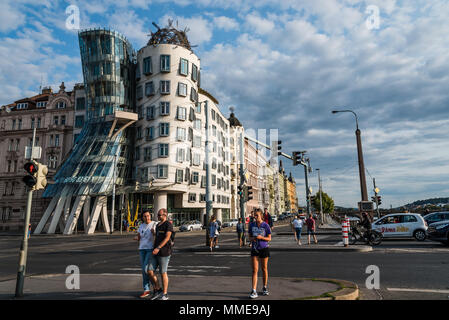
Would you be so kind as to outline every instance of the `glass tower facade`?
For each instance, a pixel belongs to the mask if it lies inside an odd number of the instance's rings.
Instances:
[[[49,185],[44,192],[44,197],[54,197],[65,193],[73,196],[82,195],[111,195],[115,169],[116,185],[123,185],[131,175],[131,170],[133,146],[130,128],[118,131],[116,111],[123,111],[134,112],[135,108],[134,80],[135,64],[135,53],[127,39],[123,36],[114,31],[102,29],[95,29],[79,32],[79,42],[83,74],[87,100],[86,117],[86,122],[72,149],[55,176],[55,184]]]

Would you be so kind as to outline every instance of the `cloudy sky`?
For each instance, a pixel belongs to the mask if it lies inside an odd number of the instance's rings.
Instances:
[[[449,195],[449,47],[447,43],[449,8],[449,1],[341,0],[177,0],[63,1],[1,0],[0,8],[0,104],[10,103],[16,99],[37,94],[42,78],[44,84],[56,88],[64,80],[69,89],[74,83],[82,81],[77,32],[66,28],[66,9],[71,3],[80,9],[80,29],[95,27],[110,27],[126,35],[137,50],[146,44],[153,21],[164,27],[169,17],[178,22],[180,28],[189,27],[188,36],[196,54],[201,58],[202,86],[217,97],[223,112],[228,115],[230,106],[235,106],[236,114],[247,129],[278,129],[284,152],[307,149],[313,168],[320,168],[324,191],[333,197],[337,205],[355,207],[360,199],[354,117],[351,113],[331,114],[332,109],[353,109],[358,115],[362,136],[369,196],[373,195],[371,178],[375,178],[383,199],[382,207],[399,206],[415,200]],[[290,161],[284,161],[285,167],[296,177],[300,204],[304,205],[304,175],[302,167],[292,167]],[[315,171],[310,177],[313,190],[317,191],[317,175]]]

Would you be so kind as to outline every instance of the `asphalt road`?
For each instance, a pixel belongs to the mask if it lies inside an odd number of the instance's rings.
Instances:
[[[272,252],[269,264],[270,276],[279,277],[332,278],[356,282],[361,290],[361,299],[449,299],[449,248],[437,243],[428,241],[420,242],[410,240],[385,240],[371,252],[362,253],[354,252]],[[27,275],[57,274],[64,273],[67,265],[77,265],[84,274],[140,274],[140,269],[137,245],[131,234],[121,235],[68,236],[32,236],[29,242],[29,251],[27,267]],[[251,276],[249,253],[237,252],[175,252],[170,262],[169,274],[190,275]],[[15,279],[17,273],[18,255],[21,237],[0,236],[0,281]],[[176,233],[176,248],[184,248],[205,243],[204,231],[200,232]],[[366,268],[371,265],[379,267],[380,283],[380,290],[370,290],[366,288],[365,281],[370,274],[366,273]],[[319,235],[319,243],[335,244],[341,240],[340,235]],[[235,232],[222,232],[220,242],[237,243]],[[274,231],[288,231],[288,227],[276,227]]]

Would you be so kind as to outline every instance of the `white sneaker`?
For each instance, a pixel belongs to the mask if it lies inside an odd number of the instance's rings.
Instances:
[[[258,297],[258,295],[256,291],[257,290],[252,290],[249,296],[251,299],[254,299]]]

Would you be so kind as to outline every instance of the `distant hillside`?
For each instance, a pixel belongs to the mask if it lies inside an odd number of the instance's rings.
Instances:
[[[431,204],[435,205],[440,204],[449,204],[449,197],[444,197],[446,198],[435,198],[423,200],[419,200],[405,206],[418,206],[427,204]]]

